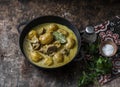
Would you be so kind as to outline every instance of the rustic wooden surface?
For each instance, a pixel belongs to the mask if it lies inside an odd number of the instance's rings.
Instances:
[[[57,15],[65,18],[72,22],[79,30],[81,30],[85,28],[85,26],[90,24],[95,25],[101,23],[106,20],[110,19],[117,15],[120,15],[120,5],[119,0],[110,0],[110,2],[104,2],[104,0],[83,0],[85,1],[79,0],[20,0],[21,2],[17,0],[0,0],[0,87],[77,87],[77,82],[79,78],[82,68],[82,61],[80,62],[74,62],[67,66],[63,68],[52,71],[48,71],[39,69],[30,64],[29,64],[20,51],[18,41],[19,43],[19,34],[16,29],[16,28],[21,22],[32,20],[33,18],[45,15]],[[120,78],[118,78],[114,80],[103,86],[101,87],[120,87]]]

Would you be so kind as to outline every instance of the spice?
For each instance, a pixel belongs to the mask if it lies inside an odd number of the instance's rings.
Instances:
[[[109,44],[105,44],[105,46],[103,46],[102,50],[105,55],[107,56],[111,56],[112,55],[114,51],[114,47],[113,46]]]

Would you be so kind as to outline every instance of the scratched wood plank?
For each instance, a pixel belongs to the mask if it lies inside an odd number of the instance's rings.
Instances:
[[[91,24],[95,25],[111,18],[115,16],[116,15],[120,15],[120,11],[119,10],[120,8],[119,3],[113,2],[114,1],[104,3],[104,1],[98,0],[99,1],[93,0],[88,1],[86,0],[85,1],[79,0],[63,0],[65,1],[59,0],[26,0],[28,1],[22,3],[17,1],[18,0],[0,0],[0,87],[77,87],[77,82],[81,74],[82,69],[84,65],[82,61],[78,62],[74,62],[63,68],[52,71],[45,71],[37,68],[30,64],[29,63],[24,57],[21,52],[19,48],[18,42],[19,40],[19,34],[16,29],[16,28],[19,24],[20,23],[27,20],[30,20],[36,17],[46,15],[56,15],[61,16],[69,20],[70,21],[80,30],[84,29],[86,25]],[[118,78],[114,80],[103,86],[104,87],[120,87],[120,78]]]

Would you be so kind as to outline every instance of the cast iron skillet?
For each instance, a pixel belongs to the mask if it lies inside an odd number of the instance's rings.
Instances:
[[[55,16],[41,16],[43,17],[39,17],[35,19],[34,19],[28,23],[23,23],[19,24],[17,28],[19,33],[20,33],[19,41],[19,45],[22,52],[25,57],[25,59],[26,57],[28,61],[34,65],[38,67],[41,67],[34,64],[30,61],[29,60],[26,56],[25,52],[24,54],[23,45],[24,39],[25,37],[31,29],[41,24],[46,23],[56,23],[61,24],[66,26],[73,31],[77,38],[78,42],[78,49],[76,55],[73,59],[72,61],[77,60],[81,60],[79,59],[81,58],[77,59],[77,56],[80,50],[81,42],[81,37],[79,32],[78,29],[67,20],[61,17]],[[23,31],[19,30],[22,28],[20,27],[24,25],[25,27],[21,30]],[[50,68],[45,68],[48,69],[52,69]],[[70,60],[69,64],[71,62]],[[65,64],[66,65],[69,63]],[[43,68],[42,66],[41,68]]]

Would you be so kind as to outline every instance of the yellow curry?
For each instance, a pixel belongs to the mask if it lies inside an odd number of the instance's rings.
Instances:
[[[26,55],[32,63],[33,63],[38,66],[45,68],[54,68],[62,66],[70,62],[75,56],[77,52],[78,47],[78,43],[75,35],[72,30],[71,30],[67,27],[63,25],[55,23],[45,23],[43,24],[38,25],[40,26],[35,27],[29,31],[29,32],[26,36],[24,40],[23,46],[24,50],[24,51]]]

